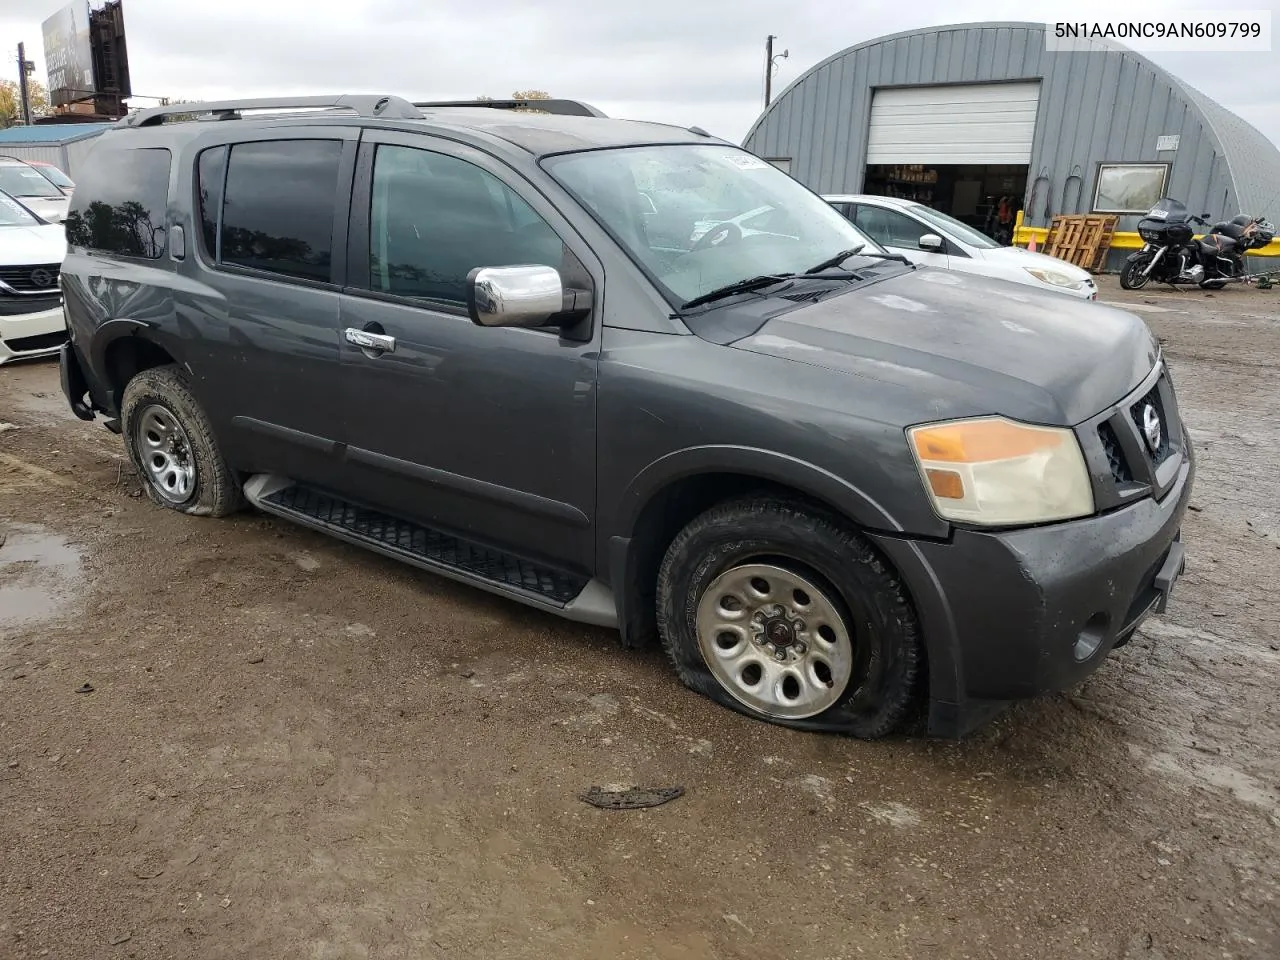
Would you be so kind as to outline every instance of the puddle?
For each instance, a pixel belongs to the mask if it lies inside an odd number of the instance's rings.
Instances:
[[[51,619],[64,613],[71,607],[82,585],[82,556],[77,549],[69,545],[65,539],[36,526],[14,524],[0,530],[0,632]]]

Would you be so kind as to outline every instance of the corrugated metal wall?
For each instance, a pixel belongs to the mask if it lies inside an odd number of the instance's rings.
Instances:
[[[65,171],[64,159],[61,145],[23,144],[0,144],[0,155],[12,156],[25,161],[41,161],[51,163]],[[74,179],[74,175],[67,171],[69,176]]]
[[[943,27],[892,36],[850,48],[819,64],[789,87],[758,120],[743,145],[762,157],[790,157],[790,174],[820,193],[856,193],[862,189],[872,91],[877,87],[1042,79],[1025,208],[1029,225],[1045,226],[1050,215],[1090,212],[1099,162],[1164,161],[1172,164],[1166,193],[1185,202],[1197,214],[1208,211],[1214,218],[1239,214],[1236,189],[1219,141],[1201,108],[1188,97],[1179,81],[1137,54],[1117,51],[1046,52],[1043,25],[1019,23]],[[1178,151],[1156,153],[1156,138],[1167,134],[1180,136]],[[1274,147],[1266,179],[1280,183],[1280,153]],[[1138,216],[1121,217],[1119,230],[1134,230]],[[1233,164],[1260,162],[1253,152]],[[1256,211],[1277,217],[1280,211]]]

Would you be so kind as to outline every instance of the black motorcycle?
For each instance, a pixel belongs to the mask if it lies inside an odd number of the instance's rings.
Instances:
[[[1195,240],[1192,224],[1209,227],[1208,214],[1198,217],[1190,214],[1181,202],[1166,197],[1161,199],[1138,224],[1138,233],[1144,244],[1143,248],[1128,257],[1120,275],[1121,287],[1130,290],[1140,289],[1150,280],[1171,284],[1196,284],[1203,289],[1220,289],[1229,281],[1246,277],[1245,255],[1247,251],[1265,246],[1275,238],[1275,228],[1262,218],[1242,215],[1213,225],[1205,236]]]

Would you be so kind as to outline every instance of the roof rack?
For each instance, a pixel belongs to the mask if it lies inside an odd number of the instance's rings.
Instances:
[[[215,120],[239,119],[243,110],[281,110],[334,108],[352,110],[360,117],[399,119],[422,119],[422,114],[414,105],[400,97],[368,95],[346,95],[342,96],[305,96],[278,98],[261,98],[172,104],[145,109],[117,121],[116,127],[133,128],[162,124],[166,117],[186,114],[209,115]]]
[[[575,100],[550,98],[548,99],[524,99],[416,102],[415,107],[427,109],[444,108],[483,108],[507,110],[530,109],[563,116],[576,116],[606,118],[606,114],[591,105]]]

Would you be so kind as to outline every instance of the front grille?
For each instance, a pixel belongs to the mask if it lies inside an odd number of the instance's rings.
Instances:
[[[56,295],[52,296],[44,296],[36,295],[24,297],[5,293],[0,290],[0,317],[17,316],[38,313],[57,308],[61,305],[61,297]]]
[[[1098,433],[1109,463],[1113,479],[1118,483],[1127,483],[1132,482],[1133,476],[1129,466],[1125,459],[1120,445],[1113,428],[1110,423],[1104,422],[1098,426]]]
[[[1179,475],[1174,468],[1187,444],[1171,379],[1163,368],[1153,382],[1148,383],[1090,421],[1079,435],[1096,467],[1095,496],[1099,510],[1107,510],[1131,502],[1136,497],[1149,494],[1161,499]],[[1152,445],[1146,428],[1150,413],[1159,421],[1159,441]],[[1156,436],[1153,422],[1151,436]]]
[[[62,330],[49,333],[4,340],[5,345],[16,353],[41,351],[57,347],[67,341],[68,337],[66,330]]]
[[[1144,445],[1144,450],[1150,457],[1153,464],[1158,465],[1164,462],[1172,452],[1172,446],[1170,438],[1173,426],[1167,417],[1158,384],[1130,408],[1130,413]],[[1160,443],[1153,451],[1146,436],[1144,423],[1148,407],[1154,409],[1160,425]]]
[[[0,266],[0,281],[15,291],[24,292],[32,292],[56,289],[58,285],[57,281],[60,271],[60,265],[56,263],[19,266]]]

